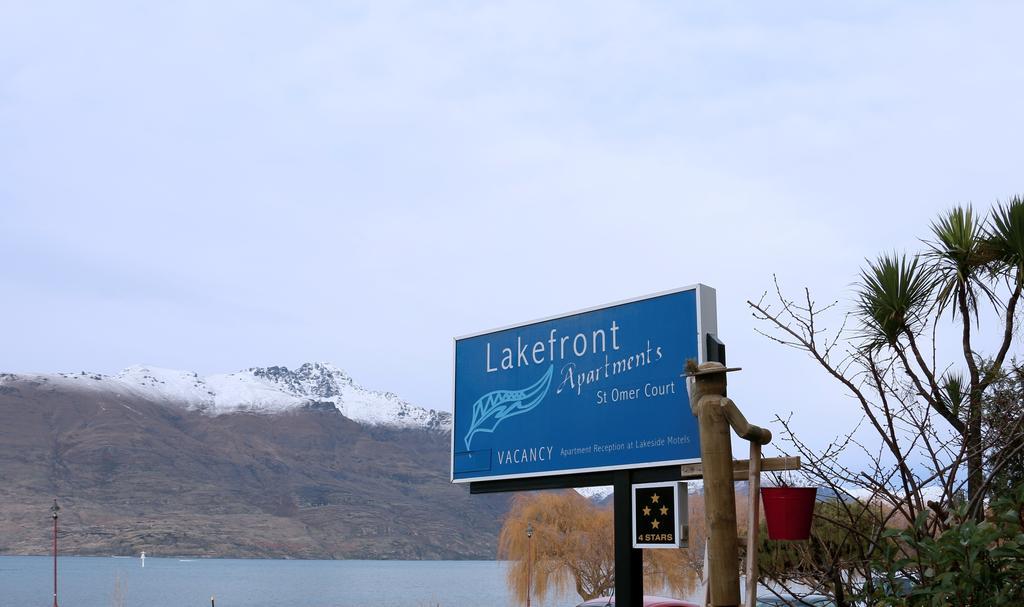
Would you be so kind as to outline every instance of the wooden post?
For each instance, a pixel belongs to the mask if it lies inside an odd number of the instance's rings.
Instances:
[[[686,375],[694,379],[689,391],[691,410],[698,419],[701,446],[701,468],[704,480],[706,533],[709,539],[709,570],[710,604],[714,607],[740,607],[740,595],[737,541],[738,532],[735,508],[734,468],[731,445],[731,430],[744,439],[762,445],[770,442],[772,436],[769,430],[750,424],[734,402],[726,397],[726,373],[740,369],[730,369],[717,362],[708,362],[698,365],[688,362]]]
[[[738,607],[740,603],[739,588],[739,574],[737,566],[737,528],[731,444],[731,430],[721,406],[721,399],[704,397],[698,405],[697,411],[701,443],[701,458],[703,466],[705,491],[706,532],[709,539],[709,581],[711,604],[716,607]]]
[[[760,487],[761,445],[751,440],[749,464],[747,554],[746,573],[746,607],[755,607],[757,588],[757,583],[759,575],[758,562],[759,510],[760,500],[759,491]]]

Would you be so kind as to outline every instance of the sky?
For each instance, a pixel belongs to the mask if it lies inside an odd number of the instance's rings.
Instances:
[[[332,361],[368,388],[392,391],[421,406],[451,410],[453,337],[697,283],[717,290],[719,335],[741,373],[730,377],[730,393],[754,424],[793,412],[796,425],[812,442],[828,440],[860,419],[851,401],[804,356],[762,338],[746,304],[779,281],[787,292],[847,305],[864,260],[886,251],[917,251],[935,215],[955,204],[989,205],[1023,192],[1024,54],[1018,41],[1024,6],[1007,2],[833,3],[367,2],[0,2],[0,372],[92,371],[112,374],[134,363],[217,374],[257,366]]]

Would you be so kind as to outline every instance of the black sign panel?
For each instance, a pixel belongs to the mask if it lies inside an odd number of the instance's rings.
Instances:
[[[633,548],[678,548],[680,544],[679,529],[680,493],[683,486],[679,483],[654,483],[633,486]]]

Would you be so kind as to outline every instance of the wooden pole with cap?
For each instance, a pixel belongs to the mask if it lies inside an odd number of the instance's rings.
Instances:
[[[767,444],[771,439],[771,431],[749,424],[734,402],[726,397],[726,373],[739,368],[727,368],[719,362],[708,362],[698,365],[693,361],[687,363],[686,376],[693,378],[690,394],[691,411],[697,416],[700,436],[705,498],[705,522],[708,539],[708,587],[711,607],[739,607],[740,599],[736,514],[730,427],[740,437],[759,445]]]

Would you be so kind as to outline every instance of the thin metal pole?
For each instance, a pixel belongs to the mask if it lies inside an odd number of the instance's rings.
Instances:
[[[710,544],[710,538],[707,538],[705,544],[703,568],[704,573],[702,599],[702,603],[703,607],[710,607],[710,566],[709,562]],[[709,533],[706,529],[706,535]]]
[[[53,594],[54,600],[54,607],[58,607],[57,594],[57,534],[58,518],[56,514],[53,517],[54,528],[53,529],[53,550],[54,560],[53,564],[54,574]]]
[[[533,554],[532,547],[532,533],[530,538],[528,536],[528,573],[527,596],[526,607],[530,607],[531,603],[532,585],[532,558]]]
[[[56,498],[51,509],[53,521],[53,607],[58,607],[57,591],[58,587],[57,578],[57,543],[58,515],[59,507]]]

